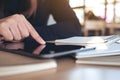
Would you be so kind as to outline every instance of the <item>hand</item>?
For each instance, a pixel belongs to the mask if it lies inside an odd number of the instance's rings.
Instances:
[[[29,36],[30,34],[38,43],[43,44],[45,44],[45,42],[39,35],[35,30],[32,25],[28,22],[24,16],[20,14],[21,15],[18,14],[16,14],[2,19],[0,21],[0,35],[4,37],[4,40],[9,41],[14,41],[12,40],[18,41],[23,39]]]

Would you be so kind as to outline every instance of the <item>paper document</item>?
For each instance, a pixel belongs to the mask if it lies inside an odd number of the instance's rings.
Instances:
[[[112,35],[110,36],[96,36],[82,37],[80,36],[72,37],[64,39],[55,40],[56,45],[85,45],[92,44],[105,43],[107,40],[108,39],[114,36]]]
[[[105,56],[116,55],[120,55],[120,43],[116,43],[116,42],[108,46],[105,46],[108,48],[104,49],[99,49],[101,50],[98,49],[86,51],[82,52],[78,52],[75,56],[75,58],[79,59],[82,58],[92,57]],[[103,46],[98,46],[101,47]]]

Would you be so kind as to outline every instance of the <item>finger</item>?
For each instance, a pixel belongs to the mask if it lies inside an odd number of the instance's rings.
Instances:
[[[29,32],[24,23],[22,23],[22,22],[18,24],[18,26],[20,33],[22,37],[22,39],[23,39],[29,36]],[[21,26],[21,24],[22,24],[22,25]]]
[[[32,24],[28,23],[29,27],[28,25],[28,29],[30,33],[30,34],[37,42],[41,44],[45,44],[45,42],[39,35],[36,31],[31,25]]]
[[[30,34],[37,42],[41,44],[45,44],[45,42],[39,35],[30,23],[26,20],[24,16],[21,15],[24,21],[24,23],[25,23],[28,30]]]
[[[0,33],[4,38],[4,40],[8,41],[12,41],[13,40],[13,36],[8,26],[10,25],[5,24],[7,25],[1,26],[0,25],[1,30],[0,28]]]
[[[18,28],[18,25],[16,24],[12,24],[12,26],[11,24],[9,28],[13,36],[13,39],[17,41],[21,40],[22,38],[20,34],[20,32]]]
[[[22,38],[22,39],[28,37],[29,36],[29,32],[25,24],[24,23],[23,19],[19,16],[15,16],[14,18],[15,18],[17,25],[17,27],[15,28],[17,28],[19,33]],[[19,20],[18,21],[18,19],[19,19]]]

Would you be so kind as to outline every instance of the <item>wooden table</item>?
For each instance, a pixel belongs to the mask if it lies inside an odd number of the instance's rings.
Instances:
[[[58,64],[58,67],[54,69],[47,70],[34,72],[22,74],[11,76],[0,77],[0,80],[120,80],[120,67],[118,66],[119,67],[111,66],[105,66],[89,65],[75,64],[75,60],[73,58],[67,57],[62,58],[56,59]]]

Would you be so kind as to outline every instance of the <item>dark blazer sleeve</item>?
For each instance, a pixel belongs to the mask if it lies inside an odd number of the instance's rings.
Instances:
[[[68,1],[66,0],[50,0],[50,10],[53,15],[55,20],[60,22],[61,21],[71,21],[69,20],[74,21],[76,20],[76,15],[75,14],[69,5]]]
[[[57,23],[57,24],[51,26],[51,27],[54,31],[53,32],[60,36],[62,36],[58,38],[64,38],[74,36],[80,36],[81,34],[81,26],[74,12],[69,5],[68,1],[66,0],[49,0],[50,2],[49,1],[50,5],[50,11],[52,14]]]
[[[14,14],[20,14],[25,11],[26,11],[28,7],[27,2],[27,0],[13,0],[7,1],[9,0],[4,0],[4,13],[5,17],[10,16]]]

